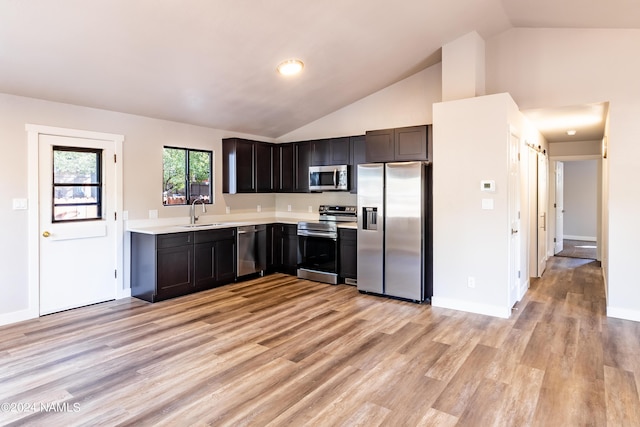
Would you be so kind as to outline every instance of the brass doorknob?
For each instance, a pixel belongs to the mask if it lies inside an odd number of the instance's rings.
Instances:
[[[50,232],[46,231],[44,231],[42,235],[44,235],[42,236],[46,238],[50,237]]]

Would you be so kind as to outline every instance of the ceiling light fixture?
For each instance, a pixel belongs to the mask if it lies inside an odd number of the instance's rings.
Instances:
[[[298,74],[300,72],[301,72],[304,66],[303,62],[297,59],[291,59],[281,62],[277,67],[277,71],[281,74],[286,76]]]
[[[566,131],[567,135],[572,136],[573,136],[578,132],[575,130],[568,130]]]

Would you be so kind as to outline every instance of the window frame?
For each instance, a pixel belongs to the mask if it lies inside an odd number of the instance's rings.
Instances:
[[[68,146],[60,146],[54,145],[52,148],[52,172],[51,185],[52,183],[51,219],[52,223],[65,223],[91,221],[99,221],[104,220],[103,197],[104,186],[103,167],[103,149],[97,148],[78,147]],[[55,152],[60,151],[86,153],[91,153],[96,154],[96,174],[97,182],[88,183],[57,183],[55,177]],[[74,187],[97,188],[96,203],[56,203],[56,189],[60,187]],[[61,206],[96,206],[97,217],[85,218],[56,219],[55,208]]]
[[[162,182],[162,196],[163,198],[162,203],[164,207],[179,206],[185,206],[190,204],[195,200],[192,200],[190,175],[191,169],[190,156],[192,152],[199,153],[204,153],[208,154],[209,160],[209,189],[208,200],[204,199],[204,204],[214,204],[213,178],[214,170],[213,166],[214,158],[214,154],[212,150],[188,148],[165,145],[163,148],[163,162],[162,173],[163,177]],[[177,150],[184,151],[185,155],[184,172],[185,179],[184,183],[185,193],[185,203],[166,203],[165,200],[166,195],[165,195],[164,160],[164,153],[166,149]],[[198,200],[203,196],[199,195]]]

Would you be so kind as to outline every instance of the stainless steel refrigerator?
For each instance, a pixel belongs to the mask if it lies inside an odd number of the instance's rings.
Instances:
[[[360,291],[421,302],[430,299],[433,291],[432,280],[432,250],[431,165],[426,162],[399,162],[395,163],[362,164],[358,166],[358,183],[357,286]]]

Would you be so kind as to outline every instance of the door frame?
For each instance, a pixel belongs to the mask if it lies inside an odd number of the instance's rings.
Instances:
[[[603,185],[602,176],[603,172],[602,168],[603,160],[601,155],[566,155],[562,156],[550,156],[549,161],[560,161],[565,163],[574,161],[597,160],[598,169],[597,184],[596,193],[597,191],[597,205],[596,209],[597,219],[597,230],[596,241],[597,249],[596,260],[601,261],[603,257],[602,252],[602,229],[603,225],[602,220],[603,192]],[[555,227],[555,219],[554,217],[553,227]]]
[[[40,270],[40,255],[39,214],[39,142],[40,135],[48,135],[99,140],[113,143],[116,157],[115,170],[115,175],[111,184],[115,186],[116,198],[114,207],[116,216],[114,231],[116,238],[116,262],[117,274],[115,283],[116,289],[116,300],[130,296],[130,289],[124,289],[124,260],[123,197],[123,174],[122,159],[124,136],[122,135],[30,124],[26,124],[25,129],[27,133],[28,199],[32,205],[28,210],[28,310],[28,318],[36,318],[40,316],[40,288],[39,284]]]

